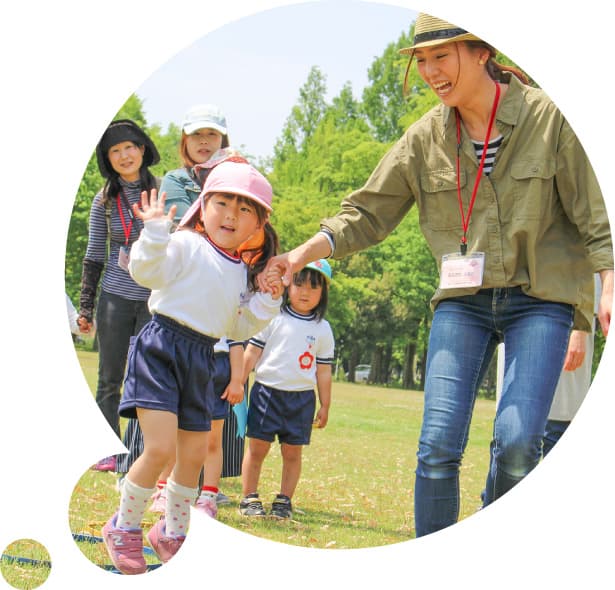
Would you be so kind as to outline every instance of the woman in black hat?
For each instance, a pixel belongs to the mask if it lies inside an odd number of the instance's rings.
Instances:
[[[434,312],[429,341],[424,398],[424,412],[419,444],[414,495],[416,536],[424,536],[457,522],[460,502],[459,473],[478,389],[498,343],[506,343],[504,385],[494,421],[491,469],[487,480],[485,504],[489,504],[515,486],[540,460],[545,423],[564,360],[571,327],[588,331],[590,323],[580,310],[580,293],[594,271],[601,275],[602,293],[598,316],[605,336],[609,329],[613,294],[613,249],[607,213],[598,183],[584,151],[568,122],[542,90],[528,86],[522,74],[495,61],[495,49],[466,30],[426,14],[417,16],[413,46],[400,50],[416,62],[419,74],[442,102],[413,124],[383,158],[363,187],[344,198],[339,214],[321,222],[321,231],[309,241],[268,263],[283,269],[286,285],[295,271],[320,257],[342,258],[382,241],[397,226],[413,204],[418,208],[420,228],[440,270],[440,284],[431,301]]]
[[[140,203],[142,191],[150,191],[159,184],[148,168],[159,161],[159,155],[154,143],[134,121],[124,119],[114,121],[107,127],[96,148],[97,163],[101,174],[106,180],[104,187],[94,198],[90,211],[88,244],[83,263],[79,323],[81,333],[88,333],[93,330],[95,301],[99,282],[101,287],[96,308],[96,330],[98,342],[99,360],[96,402],[114,432],[120,437],[118,406],[130,337],[138,332],[150,318],[147,302],[151,291],[135,283],[127,269],[131,245],[138,237],[144,224],[133,215],[132,204]],[[116,471],[117,463],[114,455],[95,464],[94,469],[105,471]]]

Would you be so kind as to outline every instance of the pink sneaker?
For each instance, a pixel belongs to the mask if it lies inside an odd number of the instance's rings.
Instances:
[[[153,494],[152,498],[153,502],[149,509],[150,512],[159,513],[165,514],[166,508],[166,492],[164,488],[158,490]]]
[[[102,530],[102,537],[113,564],[120,572],[130,575],[143,573],[147,571],[147,568],[143,554],[143,533],[141,529],[124,529],[116,528],[117,516],[117,512],[104,526]]]
[[[161,561],[165,563],[171,559],[179,550],[185,540],[185,536],[174,537],[166,536],[165,533],[165,522],[164,518],[157,521],[147,534],[147,539]]]
[[[204,513],[210,517],[216,519],[218,511],[217,505],[216,496],[211,494],[201,494],[197,500],[195,506],[196,509]]]
[[[116,456],[111,456],[100,460],[100,461],[91,467],[92,470],[99,471],[116,471]]]

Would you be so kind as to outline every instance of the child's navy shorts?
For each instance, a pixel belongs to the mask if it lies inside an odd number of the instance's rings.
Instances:
[[[230,362],[228,353],[222,352],[218,352],[214,354],[215,362],[214,393],[214,403],[212,411],[212,420],[219,420],[227,417],[229,409],[229,404],[225,399],[221,399],[230,380]]]
[[[247,437],[273,442],[276,434],[280,443],[299,445],[309,445],[316,406],[316,398],[314,390],[294,391],[286,391],[270,388],[256,381],[251,389],[249,403],[247,427]]]
[[[215,370],[213,347],[216,340],[182,325],[170,318],[156,314],[131,341],[127,361],[127,369],[119,412],[122,417],[137,418],[136,408],[173,412],[178,416],[178,428],[190,431],[211,431],[211,420],[214,402],[213,381]]]

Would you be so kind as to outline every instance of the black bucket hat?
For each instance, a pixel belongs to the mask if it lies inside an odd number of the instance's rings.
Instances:
[[[136,144],[144,146],[143,166],[148,167],[157,164],[160,159],[158,151],[151,139],[146,134],[137,124],[128,119],[122,119],[111,122],[102,136],[96,148],[96,153],[99,170],[101,174],[104,178],[109,178],[113,173],[113,169],[108,159],[108,151],[112,146],[125,141],[130,141]]]

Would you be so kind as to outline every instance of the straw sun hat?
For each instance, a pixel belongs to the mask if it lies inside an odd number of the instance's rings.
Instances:
[[[399,50],[399,54],[406,54],[412,56],[417,48],[433,46],[445,43],[461,41],[481,41],[481,39],[469,32],[443,20],[421,12],[416,19],[414,33],[413,45]]]
[[[410,67],[412,63],[416,49],[460,41],[482,41],[480,38],[471,33],[452,24],[432,16],[425,13],[420,13],[417,17],[415,23],[413,45],[399,50],[399,54],[409,55],[409,60],[406,69],[403,85],[403,95],[407,96],[409,92],[408,83],[408,78]]]

